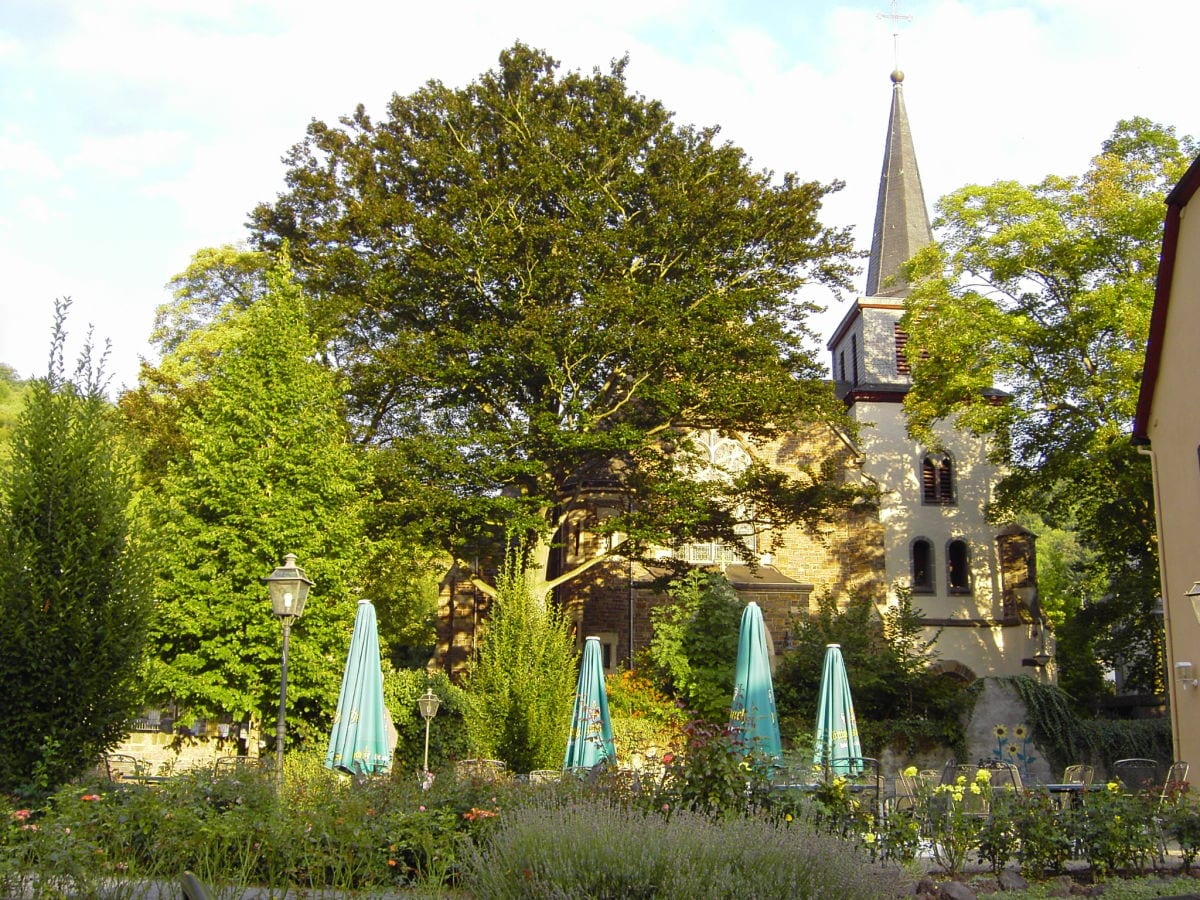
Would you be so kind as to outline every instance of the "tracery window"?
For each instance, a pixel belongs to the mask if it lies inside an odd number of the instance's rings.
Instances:
[[[691,433],[691,440],[701,453],[701,461],[693,476],[702,481],[719,480],[728,481],[749,467],[752,459],[738,441],[721,435],[715,428]],[[675,555],[685,561],[698,564],[712,564],[745,562],[737,550],[718,541],[686,543]],[[735,533],[739,534],[752,550],[756,549],[757,543],[755,530],[751,521],[734,526]]]

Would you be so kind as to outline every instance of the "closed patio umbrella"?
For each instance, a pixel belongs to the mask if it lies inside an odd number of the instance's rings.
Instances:
[[[751,600],[742,613],[735,673],[734,691],[730,717],[730,729],[744,754],[755,754],[778,760],[782,755],[781,741],[764,623],[761,608]]]
[[[347,660],[324,766],[359,777],[385,772],[390,768],[391,760],[390,724],[384,706],[383,687],[376,614],[372,604],[364,599],[359,602]]]
[[[861,774],[861,764],[848,763],[844,760],[861,758],[862,752],[844,660],[838,644],[828,644],[825,653],[818,703],[813,761],[819,767],[831,766],[835,774]]]
[[[563,765],[564,769],[590,768],[602,762],[615,764],[616,756],[604,678],[601,641],[596,637],[588,637],[585,642],[571,723],[571,729]]]

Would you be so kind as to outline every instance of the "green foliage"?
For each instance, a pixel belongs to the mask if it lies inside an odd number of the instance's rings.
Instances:
[[[818,835],[799,823],[779,825],[763,819],[738,818],[715,821],[699,813],[673,812],[669,819],[596,799],[567,805],[553,804],[536,805],[512,811],[492,837],[467,849],[465,881],[475,895],[496,898],[550,898],[554,897],[647,898],[705,897],[818,898],[832,897],[881,898],[896,896],[897,873],[872,864],[846,844],[828,835]]]
[[[69,300],[57,304],[48,376],[30,383],[11,438],[11,463],[0,470],[0,678],[4,686],[4,713],[0,720],[0,791],[47,791],[82,772],[123,737],[126,722],[136,713],[142,700],[137,679],[149,609],[144,567],[130,542],[126,509],[129,498],[129,461],[121,454],[117,418],[104,397],[103,361],[94,367],[89,340],[72,380],[65,377],[62,356]]]
[[[606,677],[606,690],[616,749],[621,757],[628,760],[634,752],[644,753],[651,748],[662,750],[675,744],[680,737],[680,730],[687,720],[686,714],[677,703],[657,688],[649,677],[639,671],[626,670]]]
[[[1085,554],[1076,560],[1080,615],[1096,610],[1076,637],[1092,632],[1092,655],[1127,672],[1126,685],[1151,694],[1162,690],[1162,639],[1150,613],[1159,589],[1150,462],[1131,445],[1130,434],[1140,380],[1160,247],[1164,196],[1183,173],[1198,149],[1192,139],[1177,137],[1173,129],[1137,118],[1120,122],[1084,176],[1049,176],[1036,186],[1005,182],[960,188],[938,202],[940,244],[927,248],[911,262],[905,318],[914,384],[904,403],[913,435],[928,443],[932,422],[953,416],[960,426],[990,437],[1005,471],[990,513],[1000,521],[1033,511],[1049,526],[1076,531]],[[1012,395],[1003,403],[993,403],[992,385],[1001,386]],[[1087,658],[1083,647],[1072,647],[1076,659]]]
[[[288,157],[287,192],[253,212],[254,241],[266,250],[290,241],[301,277],[316,302],[317,328],[333,357],[346,361],[351,419],[364,442],[387,447],[392,526],[463,557],[468,546],[501,546],[505,534],[530,535],[533,574],[547,582],[549,549],[563,512],[581,508],[597,481],[613,492],[618,513],[604,527],[622,538],[596,552],[628,555],[698,536],[738,546],[748,504],[760,530],[802,520],[808,525],[858,494],[833,466],[785,478],[756,463],[733,486],[723,479],[696,480],[687,466],[683,425],[766,437],[819,421],[849,424],[826,379],[806,325],[813,308],[796,291],[806,281],[846,289],[853,246],[848,232],[821,227],[817,217],[823,197],[837,188],[752,170],[742,149],[717,140],[717,129],[679,126],[663,106],[628,91],[623,60],[606,72],[565,72],[546,54],[518,43],[500,54],[499,66],[459,90],[432,81],[409,96],[394,96],[379,121],[360,107],[336,125],[316,121]],[[564,582],[595,562],[591,556],[555,578]]]
[[[1106,769],[1119,758],[1153,758],[1167,765],[1172,759],[1170,722],[1166,718],[1119,720],[1081,717],[1071,699],[1060,687],[1039,682],[1027,676],[998,676],[990,679],[1013,690],[1027,710],[1027,722],[1053,767],[1060,770],[1067,765],[1084,761]]]
[[[20,409],[23,407],[25,394],[29,387],[27,383],[20,380],[16,372],[8,365],[0,363],[0,468],[6,465],[13,431],[16,425]]]
[[[504,760],[511,771],[524,772],[561,766],[566,749],[578,672],[578,657],[569,620],[543,596],[536,596],[527,578],[520,549],[512,549],[497,579],[498,592],[493,602],[476,658],[471,662],[465,682],[468,700],[463,713],[473,756]]]
[[[664,768],[662,781],[650,787],[641,799],[643,807],[665,811],[683,810],[715,818],[749,815],[767,804],[773,760],[752,754],[747,755],[726,726],[718,726],[704,720],[696,720],[683,725],[682,743],[676,750],[661,757]]]
[[[316,583],[303,616],[295,622],[290,646],[288,698],[289,737],[323,740],[327,736],[354,617],[361,566],[370,552],[363,538],[362,509],[370,484],[361,456],[349,445],[336,377],[315,360],[316,345],[307,322],[304,297],[291,280],[286,257],[272,265],[263,297],[182,340],[169,364],[189,372],[187,380],[151,396],[170,411],[171,452],[145,460],[144,485],[139,495],[140,535],[154,560],[156,611],[151,633],[154,657],[147,673],[153,696],[199,714],[231,713],[237,718],[274,719],[278,708],[280,629],[261,581],[291,551]]]
[[[417,700],[428,688],[440,698],[438,713],[429,724],[429,759],[431,772],[447,768],[452,762],[469,756],[464,712],[469,701],[463,689],[452,683],[445,673],[409,669],[405,670],[385,670],[384,679],[385,702],[397,731],[397,743],[393,759],[392,772],[394,777],[415,779],[420,775],[424,760],[425,722],[419,711]]]
[[[913,607],[907,591],[897,590],[898,604],[880,614],[868,598],[853,596],[842,609],[832,597],[818,597],[816,614],[793,622],[792,648],[780,657],[775,676],[776,699],[781,719],[788,719],[796,730],[811,730],[815,721],[826,645],[833,643],[841,644],[864,752],[875,756],[887,746],[902,754],[913,755],[930,746],[961,746],[964,738],[961,716],[963,687],[956,681],[929,670],[935,656],[931,643],[922,639],[921,612]]]
[[[670,602],[652,609],[653,637],[645,655],[657,679],[694,714],[710,722],[721,723],[728,721],[737,655],[740,618],[744,605],[725,577],[718,573],[694,569],[669,583]]]

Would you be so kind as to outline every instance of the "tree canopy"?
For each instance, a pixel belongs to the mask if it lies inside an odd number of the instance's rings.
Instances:
[[[912,431],[929,440],[931,422],[950,416],[977,433],[993,435],[1007,473],[999,485],[994,513],[1005,518],[1032,511],[1048,525],[1076,531],[1087,552],[1072,589],[1098,585],[1081,609],[1077,598],[1048,598],[1065,608],[1074,606],[1101,637],[1093,647],[1104,660],[1124,668],[1134,684],[1152,690],[1160,678],[1152,611],[1158,591],[1155,527],[1149,466],[1129,442],[1161,244],[1164,193],[1180,178],[1197,149],[1192,139],[1177,137],[1173,129],[1139,118],[1120,122],[1082,177],[1049,176],[1036,186],[1004,182],[960,188],[937,203],[939,240],[912,262],[906,316],[914,386],[905,403]],[[1008,403],[994,403],[985,390],[995,384],[1012,394]]]
[[[534,569],[545,573],[550,538],[581,492],[600,483],[639,499],[608,523],[614,552],[685,541],[698,532],[736,544],[735,526],[750,508],[758,524],[817,519],[845,497],[830,471],[779,473],[752,465],[733,486],[719,479],[696,483],[687,454],[686,429],[708,427],[761,439],[815,422],[845,422],[814,354],[806,319],[814,308],[796,293],[806,282],[846,288],[853,248],[848,233],[819,224],[820,202],[839,184],[823,185],[752,169],[742,150],[717,140],[717,129],[679,126],[663,106],[628,91],[623,60],[602,71],[560,73],[554,59],[519,43],[501,54],[498,66],[461,90],[431,82],[410,96],[393,96],[385,118],[375,122],[361,106],[335,127],[315,120],[288,158],[287,191],[252,214],[253,241],[264,250],[289,241],[331,360],[348,378],[351,418],[360,437],[385,451],[379,470],[398,527],[415,527],[456,553],[473,541],[510,532],[530,535]]]

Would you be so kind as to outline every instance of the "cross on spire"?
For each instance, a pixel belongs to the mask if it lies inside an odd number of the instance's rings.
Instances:
[[[898,12],[899,0],[891,0],[891,13],[877,13],[877,18],[891,20],[893,27],[893,39],[894,61],[895,68],[899,70],[898,53],[898,32],[899,22],[904,21],[912,21],[913,17],[910,15],[903,15]]]

